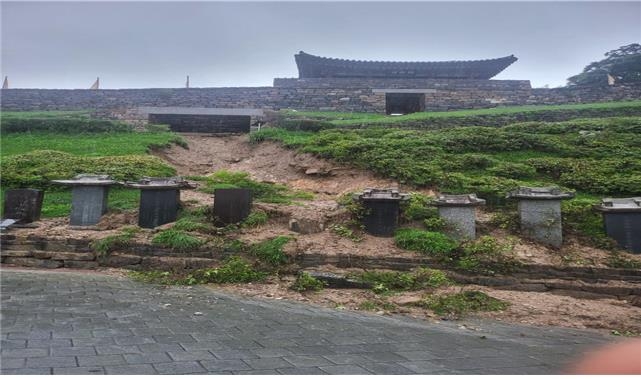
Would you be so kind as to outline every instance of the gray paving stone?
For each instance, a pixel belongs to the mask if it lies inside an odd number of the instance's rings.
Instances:
[[[132,354],[122,354],[127,363],[132,364],[145,364],[160,363],[171,362],[173,361],[169,355],[165,352],[153,352],[155,353]]]
[[[278,371],[274,370],[244,370],[240,371],[232,371],[232,374],[237,375],[276,375],[280,374]]]
[[[113,338],[116,345],[134,345],[154,343],[157,342],[150,336],[118,336]]]
[[[18,358],[39,357],[44,357],[49,355],[48,349],[38,348],[25,348],[21,349],[2,349],[2,357],[13,358]]]
[[[113,355],[86,356],[77,357],[79,366],[99,366],[118,365],[122,365],[127,364],[122,355]]]
[[[329,374],[336,375],[367,375],[371,374],[371,372],[359,366],[353,365],[333,365],[335,366],[330,366],[318,367],[323,371]]]
[[[310,367],[327,366],[332,364],[332,362],[326,359],[321,356],[311,356],[308,355],[304,356],[286,356],[282,358],[296,367]]]
[[[61,347],[71,347],[72,343],[71,339],[47,339],[41,340],[37,339],[27,340],[27,348],[38,348]]]
[[[75,367],[53,368],[53,375],[101,375],[105,374],[105,369],[101,367],[95,366],[97,367]]]
[[[97,338],[92,337],[90,338],[71,338],[72,346],[77,347],[89,346],[108,345],[114,345],[115,343],[113,337],[109,337]]]
[[[157,352],[180,351],[184,351],[183,347],[177,343],[165,344],[155,343],[150,344],[146,344],[136,345],[143,353]]]
[[[295,347],[287,347],[286,349],[290,351],[296,355],[330,355],[335,352],[323,346],[305,346],[307,347],[299,346]]]
[[[259,358],[259,356],[252,351],[248,350],[213,350],[212,353],[219,359],[246,359]]]
[[[130,364],[132,365],[113,366],[109,366],[105,367],[107,374],[112,375],[150,375],[157,374],[157,372],[151,364]]]
[[[247,364],[239,359],[221,359],[223,360],[216,359],[211,360],[200,360],[201,365],[211,372],[225,371],[248,370],[253,369]]]
[[[44,368],[75,367],[77,366],[75,357],[37,357],[33,358],[27,358],[26,365],[27,368]],[[3,368],[6,363],[3,358]]]
[[[292,352],[283,348],[265,348],[261,349],[255,349],[250,351],[255,354],[257,356],[262,358],[269,357],[281,357],[295,355]]]
[[[175,361],[186,361],[214,359],[214,355],[208,351],[204,350],[200,350],[196,351],[188,351],[168,352],[169,356]]]
[[[458,323],[444,322],[435,324],[400,316],[390,317],[321,308],[313,305],[281,301],[246,299],[217,292],[205,287],[159,287],[96,274],[45,271],[21,272],[4,270],[0,278],[2,286],[1,315],[2,373],[18,370],[44,372],[82,372],[95,367],[107,368],[107,373],[115,373],[118,367],[128,374],[140,369],[143,374],[159,368],[158,373],[204,373],[206,363],[208,373],[318,373],[315,367],[322,367],[323,372],[335,374],[382,374],[413,373],[446,374],[557,373],[582,352],[612,339],[594,332],[559,328],[544,328],[507,324],[484,320],[465,321],[483,331],[458,329]],[[16,351],[32,355],[47,350],[51,356],[25,358]],[[202,311],[207,317],[193,316],[194,311]],[[166,309],[157,305],[171,303]],[[186,361],[172,361],[171,352],[174,358]]]
[[[371,362],[371,360],[364,357],[364,356],[357,354],[341,354],[337,355],[327,355],[323,357],[327,359],[332,363],[342,365],[357,365],[364,362]]]
[[[407,361],[407,358],[398,354],[391,352],[377,352],[373,353],[362,353],[361,355],[366,358],[370,359],[371,361],[378,362],[400,362]]]
[[[294,366],[282,358],[278,357],[273,357],[271,358],[244,359],[245,362],[255,369],[274,369],[292,367]]]
[[[32,348],[43,347],[41,346],[28,346],[28,341],[26,340],[22,340],[16,339],[18,340],[2,340],[1,343],[0,347],[3,349],[22,349],[28,347]],[[35,340],[30,340],[33,341],[37,341]]]
[[[317,367],[296,367],[294,368],[290,368],[276,369],[280,374],[289,375],[327,375],[326,371],[323,371]]]
[[[161,374],[180,375],[185,374],[203,373],[207,371],[197,362],[174,362],[170,363],[161,363],[153,364],[153,367]]]
[[[201,342],[182,342],[178,345],[182,346],[185,351],[189,351],[212,350],[223,350],[221,345],[213,341],[205,341]]]
[[[52,369],[50,368],[33,368],[11,369],[5,369],[3,367],[0,371],[0,375],[51,375]]]
[[[197,342],[192,336],[188,334],[183,334],[175,335],[154,335],[153,337],[155,341],[162,344],[177,343],[184,343]]]
[[[383,363],[372,362],[368,363],[364,363],[360,364],[360,366],[375,374],[392,375],[404,375],[413,374],[414,372],[407,368],[396,363]]]
[[[4,369],[16,369],[23,368],[25,365],[26,358],[6,358],[2,357],[1,364],[1,368]]]
[[[53,356],[94,356],[97,354],[95,349],[93,346],[85,347],[56,347],[50,347],[50,355]]]
[[[128,354],[142,353],[141,349],[136,345],[105,345],[103,346],[96,346],[95,348],[99,355],[104,355]]]

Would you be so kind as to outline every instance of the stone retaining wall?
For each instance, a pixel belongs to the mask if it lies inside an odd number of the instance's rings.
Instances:
[[[573,296],[614,297],[624,299],[641,295],[641,270],[587,267],[561,267],[542,265],[523,265],[508,275],[485,276],[453,271],[426,257],[377,257],[357,256],[349,254],[327,255],[320,253],[305,253],[293,257],[293,265],[282,272],[295,273],[299,270],[327,266],[346,268],[408,270],[422,266],[445,269],[451,278],[461,283],[475,284],[505,289],[542,292],[549,291],[569,291]],[[225,259],[235,253],[228,251],[205,250],[182,253],[143,244],[134,244],[121,251],[112,253],[105,257],[99,257],[90,246],[90,240],[68,238],[56,240],[33,236],[25,237],[6,234],[1,236],[2,248],[0,252],[0,259],[3,264],[49,269],[62,268],[94,269],[100,267],[111,267],[137,270],[187,271],[218,266]]]
[[[296,79],[276,78],[273,87],[180,88],[173,88],[102,90],[77,89],[73,90],[51,89],[1,89],[1,109],[7,111],[64,110],[79,110],[108,111],[124,115],[136,108],[145,106],[162,107],[259,108],[276,110],[281,109],[348,111],[385,113],[385,93],[398,89],[424,91],[426,110],[444,110],[494,107],[500,105],[585,103],[592,102],[641,99],[641,86],[575,87],[552,89],[531,89],[529,80],[459,80],[361,79]]]

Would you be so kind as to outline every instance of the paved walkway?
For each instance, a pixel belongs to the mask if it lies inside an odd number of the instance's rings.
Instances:
[[[581,351],[608,340],[602,335],[586,331],[517,326],[485,321],[476,323],[482,330],[459,329],[458,323],[432,323],[400,317],[391,317],[330,309],[278,300],[258,301],[222,294],[201,286],[165,288],[133,282],[128,279],[89,273],[5,270],[1,272],[2,294],[1,374],[188,374],[195,373],[258,374],[532,374],[557,373]]]

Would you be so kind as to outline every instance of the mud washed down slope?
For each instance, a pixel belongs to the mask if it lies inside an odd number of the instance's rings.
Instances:
[[[327,230],[306,234],[295,233],[289,230],[287,220],[291,217],[318,217],[337,209],[336,199],[344,193],[360,191],[367,187],[396,188],[433,195],[432,191],[401,186],[395,181],[378,177],[368,171],[339,166],[331,162],[287,149],[276,143],[268,142],[252,145],[247,135],[216,137],[206,135],[186,134],[189,150],[176,146],[154,153],[175,167],[180,175],[204,175],[223,170],[247,172],[255,180],[284,184],[293,189],[315,193],[315,200],[298,202],[294,205],[268,204],[255,204],[256,207],[281,216],[272,219],[265,225],[242,232],[238,238],[247,242],[255,242],[281,235],[296,237],[285,247],[289,254],[352,254],[356,256],[379,256],[412,257],[415,253],[399,249],[391,238],[382,238],[364,235],[362,241],[355,242]],[[614,297],[565,294],[561,291],[543,292],[513,291],[475,285],[458,285],[448,290],[479,289],[494,297],[512,303],[506,310],[481,314],[481,316],[518,323],[600,329],[607,333],[611,331],[641,333],[641,308],[627,300]],[[415,317],[439,320],[438,316],[415,308],[404,306],[404,297],[420,298],[421,293],[408,293],[383,299],[367,290],[345,289],[327,289],[318,293],[300,294],[289,289],[292,277],[281,277],[270,282],[240,285],[222,285],[223,289],[249,296],[270,298],[277,297],[317,303],[331,307],[358,309],[363,302],[391,302],[396,305],[391,309],[376,308],[377,313],[408,313]],[[583,265],[594,267],[606,267],[605,260],[609,255],[608,251],[584,245],[574,236],[567,236],[565,245],[558,251],[516,238],[514,253],[521,262],[556,266]],[[211,205],[211,196],[194,191],[185,191],[183,199]],[[514,237],[499,229],[484,231],[501,241]],[[482,229],[487,229],[489,214],[479,211],[477,219]],[[343,269],[325,265],[324,270],[341,273]],[[639,257],[626,254],[629,259],[638,260]],[[617,286],[615,282],[603,284]]]

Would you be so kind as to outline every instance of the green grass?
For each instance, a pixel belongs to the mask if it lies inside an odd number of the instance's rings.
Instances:
[[[238,188],[251,189],[253,200],[269,203],[276,203],[289,204],[294,200],[309,200],[313,199],[313,195],[309,193],[300,191],[291,191],[288,187],[284,185],[254,181],[250,178],[248,173],[220,170],[208,176],[204,176],[189,177],[189,179],[202,182],[204,184],[199,187],[200,191],[207,193],[214,193],[216,189]]]
[[[3,134],[0,142],[1,156],[5,157],[40,150],[53,150],[65,152],[81,156],[107,156],[140,155],[147,154],[152,147],[165,147],[180,140],[176,134],[169,132],[122,132],[120,133],[80,134],[36,133],[21,133]]]
[[[465,291],[460,293],[449,295],[431,295],[422,301],[421,306],[425,308],[430,309],[439,315],[457,318],[473,312],[490,311],[498,311],[506,309],[509,305],[509,303],[499,300],[479,291]]]
[[[206,242],[196,237],[192,236],[182,230],[170,229],[162,231],[155,235],[152,240],[152,244],[173,249],[177,251],[184,252],[200,248]]]
[[[634,101],[612,102],[581,104],[553,105],[512,106],[483,109],[448,111],[421,112],[400,116],[386,116],[377,114],[365,113],[315,112],[308,112],[302,111],[298,112],[286,111],[282,113],[286,117],[307,118],[328,121],[337,126],[354,126],[365,125],[369,126],[380,125],[398,125],[406,123],[414,124],[418,121],[421,122],[439,119],[476,118],[480,121],[488,120],[487,116],[511,116],[519,114],[529,114],[528,118],[536,117],[536,113],[549,112],[557,113],[566,112],[575,112],[579,115],[583,112],[606,112],[611,116],[615,116],[615,112],[625,109],[635,108],[641,115],[641,100]],[[475,125],[484,125],[480,122]]]

